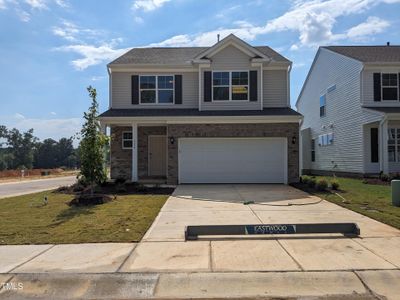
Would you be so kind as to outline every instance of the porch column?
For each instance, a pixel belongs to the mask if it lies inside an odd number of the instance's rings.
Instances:
[[[386,120],[382,123],[381,130],[381,143],[382,145],[381,150],[382,148],[381,155],[381,170],[384,172],[382,173],[388,174],[389,172],[388,150],[388,121]]]
[[[138,180],[138,134],[137,123],[132,123],[132,182],[137,182]]]

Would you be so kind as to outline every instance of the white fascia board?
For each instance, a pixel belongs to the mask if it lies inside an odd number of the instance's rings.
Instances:
[[[123,65],[116,67],[115,66],[109,67],[112,72],[172,72],[170,71],[177,72],[196,72],[197,68],[191,64],[187,66],[183,65],[129,65]]]
[[[130,124],[133,122],[140,124],[200,124],[207,123],[207,124],[234,123],[299,123],[303,116],[280,116],[275,116],[203,116],[197,117],[197,116],[167,117],[103,117],[99,118],[101,123],[104,123],[109,125],[116,124],[114,125],[123,124]]]

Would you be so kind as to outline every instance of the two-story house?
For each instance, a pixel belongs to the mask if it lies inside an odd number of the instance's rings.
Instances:
[[[304,173],[323,174],[332,172],[358,176],[400,172],[400,46],[391,46],[388,42],[388,46],[336,46],[320,47],[313,62],[296,104],[297,110],[305,116],[301,128],[302,144],[301,167]]]
[[[111,128],[111,178],[117,179],[121,177],[134,181],[159,178],[170,184],[185,183],[285,183],[297,181],[299,176],[299,123],[302,116],[290,108],[289,87],[290,61],[267,46],[253,47],[232,34],[210,47],[135,48],[108,64],[110,95],[109,109],[100,116],[101,124]]]

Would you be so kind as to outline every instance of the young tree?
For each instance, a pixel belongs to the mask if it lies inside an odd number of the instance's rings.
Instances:
[[[98,118],[98,106],[96,89],[95,89],[90,86],[87,89],[92,102],[88,112],[84,113],[85,122],[81,130],[80,155],[81,166],[80,171],[81,178],[91,185],[91,192],[93,195],[93,188],[95,184],[99,184],[103,182],[108,178],[104,164],[104,153],[103,151],[108,142],[107,136],[101,132],[100,124]]]

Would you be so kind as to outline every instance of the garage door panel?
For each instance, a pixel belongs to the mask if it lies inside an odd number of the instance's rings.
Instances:
[[[286,142],[283,138],[255,138],[251,139],[239,138],[184,138],[179,140],[179,173],[180,183],[285,183],[286,152],[285,150]]]

